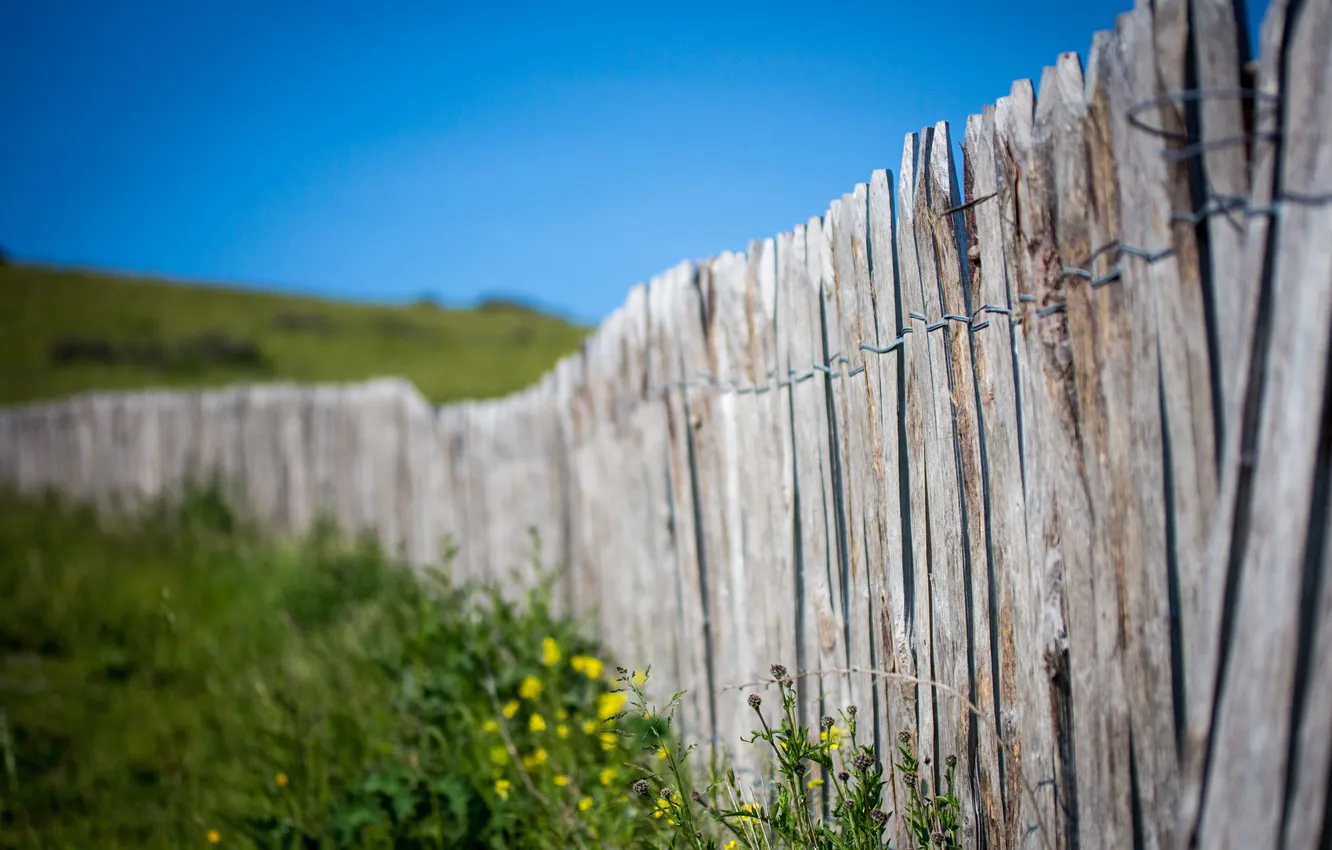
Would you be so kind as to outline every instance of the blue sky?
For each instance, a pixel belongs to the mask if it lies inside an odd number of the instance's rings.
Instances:
[[[1069,49],[1085,54],[1095,30],[1108,28],[1132,0],[958,0],[930,3],[625,3],[601,5],[251,0],[0,0],[0,92],[7,128],[0,136],[0,245],[19,258],[378,301],[406,301],[426,292],[455,305],[497,293],[530,300],[582,320],[596,321],[620,303],[628,287],[677,262],[737,249],[805,220],[878,167],[898,168],[903,134],[945,119],[959,138],[966,118]]]

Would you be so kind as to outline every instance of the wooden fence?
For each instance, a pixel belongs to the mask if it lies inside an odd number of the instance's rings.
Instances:
[[[560,603],[588,614],[624,664],[652,664],[663,688],[688,688],[681,717],[689,737],[723,746],[752,768],[739,739],[753,724],[744,696],[776,661],[801,671],[801,707],[807,721],[853,702],[885,755],[904,734],[931,760],[921,780],[936,788],[947,756],[956,758],[970,844],[987,847],[1327,848],[1332,752],[1332,460],[1332,1],[1273,0],[1256,65],[1245,63],[1242,16],[1224,0],[1161,0],[1126,14],[1093,40],[1087,67],[1067,53],[1033,86],[1025,80],[966,124],[961,190],[947,124],[907,137],[898,176],[880,170],[802,227],[706,262],[683,264],[638,287],[577,353],[534,387],[509,398],[432,409],[401,381],[346,387],[261,386],[206,393],[97,394],[0,413],[0,479],[26,493],[51,486],[82,499],[147,498],[217,472],[253,512],[283,529],[303,529],[323,510],[346,529],[369,528],[417,563],[438,559],[443,534],[458,541],[457,575],[524,582],[535,528],[545,559],[570,565]],[[902,809],[903,777],[896,775],[889,806]]]

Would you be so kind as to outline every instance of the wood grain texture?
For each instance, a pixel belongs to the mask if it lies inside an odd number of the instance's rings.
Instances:
[[[809,354],[795,367],[800,373],[792,379],[813,386],[815,390],[806,390],[800,403],[810,405],[806,420],[812,431],[805,445],[818,447],[818,483],[809,493],[810,499],[821,498],[824,551],[821,559],[813,564],[806,564],[807,602],[810,607],[810,619],[816,624],[818,640],[820,703],[815,717],[833,715],[851,703],[849,674],[833,672],[846,669],[847,649],[845,615],[841,590],[841,530],[838,521],[836,468],[840,447],[834,443],[835,400],[827,373],[815,367],[826,367],[833,351],[827,339],[824,318],[831,283],[833,259],[829,243],[831,232],[819,216],[808,220],[805,227],[807,286],[803,294],[809,334]]]
[[[1082,268],[1103,243],[1092,241],[1091,201],[1086,134],[1088,117],[1082,72],[1076,55],[1066,53],[1042,78],[1035,123],[1034,172],[1029,183],[1031,197],[1053,231],[1053,240],[1040,248],[1053,253],[1042,266],[1029,253],[1038,305],[1066,302],[1066,308],[1051,315],[1028,314],[1026,331],[1033,364],[1043,363],[1049,411],[1059,418],[1037,420],[1041,432],[1054,434],[1058,442],[1042,446],[1042,451],[1076,453],[1069,464],[1053,467],[1044,485],[1053,489],[1055,539],[1068,555],[1064,565],[1079,833],[1114,845],[1133,841],[1129,715],[1124,688],[1120,573],[1112,563],[1107,481],[1100,467],[1105,454],[1106,413],[1091,324],[1093,292],[1085,279],[1062,271],[1066,267]]]
[[[1220,848],[1247,846],[1314,847],[1325,840],[1328,739],[1317,740],[1327,707],[1311,701],[1328,692],[1325,660],[1315,666],[1311,649],[1326,640],[1329,609],[1319,588],[1326,575],[1326,536],[1328,440],[1329,343],[1332,320],[1332,260],[1326,249],[1327,234],[1332,232],[1332,204],[1288,201],[1272,224],[1270,239],[1271,335],[1264,368],[1249,379],[1262,381],[1248,539],[1231,541],[1242,567],[1234,629],[1238,639],[1220,685],[1211,761],[1198,840]],[[1326,43],[1332,36],[1332,10],[1327,3],[1304,4],[1280,56],[1282,112],[1279,191],[1317,196],[1332,187],[1332,169],[1327,158],[1326,117],[1330,108]]]
[[[1024,736],[1023,719],[1030,723],[1032,708],[1017,690],[1017,647],[1015,625],[1015,594],[1027,569],[1025,519],[1013,353],[1013,326],[1008,315],[1011,305],[1000,211],[1013,200],[1010,191],[1000,195],[995,148],[995,107],[988,105],[980,116],[971,116],[966,129],[964,171],[969,188],[969,200],[991,197],[970,208],[968,234],[974,245],[971,288],[973,312],[994,307],[979,314],[972,340],[972,358],[979,401],[988,499],[988,526],[993,587],[996,641],[993,647],[997,663],[996,724],[1003,740],[1013,748]],[[1004,779],[1002,794],[1006,825],[999,846],[1020,846],[1018,824],[1026,824],[1033,815],[1022,787],[1023,765],[1004,751],[1000,755]]]
[[[951,197],[932,198],[941,181],[945,191],[951,182],[951,174],[939,181],[933,173],[935,167],[948,168],[948,160],[936,164],[936,127],[921,131],[913,198],[916,248],[919,265],[920,293],[911,293],[906,302],[926,319],[917,323],[912,342],[918,344],[927,358],[931,408],[925,411],[924,449],[930,555],[930,589],[934,678],[971,701],[973,697],[969,656],[967,596],[968,563],[954,421],[955,391],[950,370],[949,329],[942,300],[942,278],[959,274],[956,241],[945,245],[935,217],[951,205]],[[973,718],[967,706],[951,693],[936,691],[937,762],[956,757],[959,780],[969,784],[973,773],[969,749]],[[963,805],[963,821],[972,831],[977,828],[976,797],[969,795]],[[944,764],[938,765],[939,782],[944,780]]]
[[[1179,775],[1175,692],[1163,684],[1172,680],[1171,579],[1164,556],[1165,541],[1159,384],[1151,362],[1157,339],[1150,321],[1134,321],[1152,297],[1122,259],[1107,251],[1088,265],[1091,274],[1098,279],[1117,267],[1125,269],[1121,278],[1090,293],[1084,281],[1069,303],[1083,421],[1084,453],[1095,525],[1093,578],[1098,610],[1098,645],[1108,652],[1105,664],[1120,663],[1123,678],[1112,683],[1107,705],[1117,735],[1128,735],[1121,722],[1126,697],[1136,772],[1136,805],[1146,812],[1142,829],[1148,841],[1164,847],[1176,843],[1178,834],[1174,825]],[[1087,115],[1084,120],[1090,181],[1090,241],[1094,251],[1121,238],[1129,190],[1121,192],[1122,150],[1128,139],[1121,50],[1116,35],[1105,31],[1094,38],[1086,87]]]
[[[682,263],[652,281],[649,287],[653,353],[662,381],[660,392],[665,418],[671,537],[675,555],[674,570],[675,650],[679,672],[676,688],[685,689],[679,716],[684,733],[705,746],[711,743],[714,727],[707,631],[707,608],[703,593],[702,566],[698,546],[693,471],[693,452],[686,391],[679,384],[685,379],[681,324],[698,320],[698,306],[692,284],[692,265]]]
[[[1237,399],[1226,398],[1238,422],[1225,430],[1220,491],[1208,551],[1208,562],[1228,564],[1231,569],[1224,579],[1205,588],[1197,637],[1188,661],[1190,687],[1187,694],[1188,723],[1184,751],[1186,778],[1182,794],[1181,822],[1194,838],[1200,816],[1207,764],[1212,750],[1211,728],[1215,701],[1232,632],[1222,633],[1226,595],[1238,589],[1233,548],[1235,532],[1248,522],[1254,454],[1257,440],[1256,411],[1262,385],[1261,362],[1266,356],[1270,330],[1270,307],[1263,307],[1264,281],[1269,263],[1268,240],[1271,217],[1255,214],[1245,218],[1245,250],[1243,258],[1240,315],[1234,318],[1236,335],[1228,343],[1238,350],[1237,363],[1242,372],[1235,377]],[[1253,115],[1254,135],[1250,164],[1251,206],[1261,209],[1271,205],[1276,191],[1277,167],[1281,149],[1278,111],[1287,7],[1285,0],[1276,0],[1269,7],[1262,26]]]
[[[881,563],[870,565],[872,587],[878,587],[873,626],[877,643],[876,665],[880,670],[912,677],[919,676],[908,632],[913,613],[908,593],[910,565],[904,551],[902,483],[902,444],[905,434],[900,405],[902,385],[903,349],[901,344],[884,353],[863,352],[867,369],[871,429],[877,428],[877,456],[870,458],[875,467],[871,483],[879,489],[881,532]],[[885,348],[899,340],[904,322],[898,279],[892,176],[886,169],[872,173],[868,194],[868,286],[862,290],[862,302],[867,295],[871,302],[875,347]],[[899,734],[915,732],[918,687],[906,681],[889,679],[882,682],[883,706],[880,741],[890,778],[891,803],[894,811],[904,811],[908,797],[902,775],[889,765],[895,764]],[[904,845],[907,838],[903,822],[895,819],[896,843]]]
[[[973,821],[989,846],[1002,846],[1004,821],[999,763],[999,744],[989,721],[995,717],[995,667],[991,634],[991,585],[989,577],[987,525],[984,514],[985,488],[982,473],[980,425],[973,364],[970,316],[974,308],[969,293],[969,270],[964,259],[968,237],[961,213],[949,211],[961,204],[961,194],[956,183],[951,134],[945,121],[934,127],[928,181],[929,224],[940,276],[937,308],[940,316],[955,316],[936,333],[942,336],[950,399],[950,436],[955,456],[963,550],[962,598],[965,614],[968,651],[968,694],[984,717],[974,717],[964,705],[969,740],[975,739],[974,754],[958,763],[959,776],[975,789]]]
[[[876,500],[878,491],[865,482],[868,474],[873,472],[866,392],[868,378],[859,344],[865,337],[859,306],[860,279],[867,277],[865,187],[861,187],[833,202],[824,224],[829,271],[825,280],[825,335],[831,362],[824,377],[830,391],[834,414],[835,484],[840,504],[838,589],[843,615],[845,666],[865,670],[874,669],[869,569],[880,561]],[[875,683],[867,672],[850,675],[847,699],[861,711],[860,728],[873,728]]]
[[[905,315],[904,326],[912,329],[903,346],[905,386],[902,415],[904,420],[906,457],[899,459],[907,484],[913,593],[909,632],[919,678],[936,681],[931,602],[931,550],[927,539],[930,532],[927,487],[927,435],[933,433],[934,395],[926,336],[921,279],[921,262],[915,224],[920,142],[916,134],[906,135],[899,178],[897,233],[900,293]],[[938,766],[935,749],[938,696],[932,687],[920,685],[917,698],[917,725],[911,745],[922,760],[929,757],[934,768]],[[932,787],[937,787],[937,771],[929,770]]]
[[[778,387],[777,313],[777,248],[775,239],[749,243],[744,290],[746,324],[742,340],[744,349],[735,378],[736,409],[741,419],[739,485],[741,489],[745,564],[747,618],[751,639],[746,682],[770,677],[770,665],[778,661],[794,669],[795,657],[794,490],[789,399]],[[744,699],[745,693],[729,692],[723,700]],[[754,748],[766,763],[768,754]]]
[[[1065,788],[1064,762],[1070,745],[1058,678],[1065,648],[1061,576],[1057,555],[1050,555],[1045,526],[1049,498],[1043,477],[1033,471],[1040,439],[1032,432],[1040,425],[1034,421],[1031,355],[1025,329],[1026,317],[1034,312],[1025,298],[1035,298],[1027,254],[1029,211],[1025,181],[1032,155],[1035,96],[1029,81],[1015,82],[1009,95],[995,103],[995,138],[1000,228],[1012,310],[1013,327],[1015,394],[1018,410],[1019,459],[1022,476],[1025,562],[1014,562],[1011,579],[1014,679],[1021,702],[1016,721],[1022,783],[1036,790],[1038,810],[1017,822],[1017,846],[1034,847],[1040,841],[1038,827],[1042,824],[1058,847],[1067,843],[1066,813],[1072,809]]]

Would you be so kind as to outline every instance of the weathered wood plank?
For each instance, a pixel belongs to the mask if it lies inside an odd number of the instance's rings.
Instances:
[[[672,545],[675,553],[675,587],[677,688],[684,690],[680,715],[682,733],[706,747],[714,738],[715,722],[712,712],[712,676],[707,629],[708,611],[704,594],[701,555],[699,550],[695,492],[693,433],[688,394],[682,384],[687,378],[684,362],[682,323],[697,323],[699,304],[692,284],[693,266],[683,262],[652,281],[649,288],[653,356],[658,363],[662,384],[660,391],[666,419],[666,444]]]
[[[1283,107],[1279,175],[1288,195],[1268,235],[1271,296],[1271,331],[1264,368],[1249,379],[1262,381],[1248,536],[1231,543],[1242,563],[1234,630],[1238,636],[1221,684],[1199,840],[1220,848],[1248,846],[1315,847],[1326,840],[1326,796],[1330,743],[1326,733],[1326,704],[1315,700],[1328,692],[1327,662],[1308,651],[1327,640],[1330,607],[1327,603],[1326,532],[1329,394],[1332,390],[1332,260],[1327,251],[1327,234],[1332,232],[1332,205],[1324,200],[1332,185],[1332,165],[1327,158],[1327,119],[1332,103],[1326,45],[1332,37],[1332,8],[1325,2],[1300,6],[1298,26],[1290,27],[1279,58]],[[1270,15],[1279,19],[1286,11],[1277,7]]]
[[[960,212],[949,212],[962,203],[952,156],[951,134],[945,121],[935,126],[928,176],[928,221],[938,263],[940,295],[931,305],[947,324],[934,334],[942,336],[951,409],[947,428],[940,428],[954,445],[963,549],[962,595],[969,652],[969,691],[971,700],[984,714],[982,718],[973,717],[965,705],[968,740],[974,735],[976,743],[974,760],[958,758],[959,777],[969,777],[963,770],[969,766],[976,791],[974,821],[990,847],[1002,846],[1004,824],[997,738],[989,721],[994,717],[995,694],[987,530],[984,514],[984,485],[982,473],[980,428],[972,354],[971,323],[972,301],[964,278],[963,245],[967,238]]]
[[[934,216],[952,204],[948,197],[930,201],[936,130],[927,127],[921,132],[914,187],[913,213],[920,282],[920,292],[910,294],[906,302],[926,318],[915,325],[928,367],[930,408],[925,411],[924,451],[930,558],[930,591],[934,678],[968,699],[972,699],[966,608],[966,575],[968,571],[954,429],[954,389],[951,381],[947,334],[949,330],[941,299],[942,266],[951,259],[943,253],[951,247],[941,244]],[[956,757],[959,776],[970,780],[969,744],[972,720],[968,707],[950,693],[936,692],[938,761]],[[974,795],[964,795],[963,821],[974,829],[977,822]],[[951,274],[958,275],[956,250],[953,242]],[[945,770],[939,766],[939,782]]]
[[[866,671],[874,668],[871,630],[869,564],[879,562],[878,523],[872,520],[874,492],[866,486],[865,475],[873,470],[872,462],[867,464],[869,452],[865,390],[868,380],[858,342],[865,337],[860,321],[857,264],[864,268],[866,191],[862,185],[857,193],[844,195],[832,203],[824,225],[829,271],[825,279],[825,334],[830,361],[826,375],[834,413],[834,491],[838,507],[839,572],[838,593],[843,614],[845,666]],[[872,730],[874,681],[868,673],[853,673],[848,679],[848,700],[862,711],[860,725]],[[875,541],[870,542],[871,524]]]
[[[835,453],[841,449],[833,444],[833,398],[827,373],[818,367],[828,368],[829,355],[833,353],[826,336],[827,330],[823,319],[827,298],[825,287],[831,283],[832,273],[829,234],[822,219],[814,216],[805,225],[806,269],[803,294],[804,316],[808,321],[808,346],[805,358],[795,367],[799,373],[792,379],[814,386],[814,390],[803,390],[801,406],[808,405],[805,423],[810,430],[805,445],[817,448],[817,488],[810,493],[811,499],[820,494],[823,526],[822,531],[822,557],[812,565],[806,563],[807,599],[817,631],[820,677],[819,707],[814,719],[822,715],[834,715],[851,703],[849,674],[832,672],[846,668],[847,659],[845,613],[842,609],[840,552],[841,534],[837,519],[837,491],[834,477]]]
[[[1048,497],[1042,489],[1043,478],[1033,478],[1034,453],[1038,440],[1033,436],[1031,363],[1023,333],[1013,326],[1013,361],[1018,423],[1018,461],[1021,472],[1024,512],[1020,526],[1014,517],[1009,531],[1024,530],[1025,561],[1013,561],[1009,575],[1012,606],[1011,624],[1016,694],[1016,721],[1021,783],[1036,790],[1038,811],[1028,812],[1024,804],[1016,828],[1017,847],[1039,847],[1041,826],[1058,848],[1067,845],[1066,812],[1072,803],[1066,800],[1064,757],[1070,745],[1060,681],[1064,644],[1062,577],[1049,555],[1043,523]],[[1002,238],[1004,270],[1008,279],[1012,322],[1025,321],[1033,286],[1026,256],[1028,206],[1024,180],[1031,156],[1035,98],[1030,81],[1014,82],[1010,95],[997,101],[995,112],[995,140],[1000,234]],[[1008,391],[995,382],[996,393]]]
[[[927,439],[933,428],[934,403],[924,317],[919,251],[915,225],[915,201],[919,171],[920,141],[915,133],[906,136],[899,176],[897,234],[900,292],[906,319],[903,324],[913,332],[903,345],[905,385],[903,416],[905,422],[906,456],[902,458],[901,473],[908,481],[910,546],[913,582],[911,640],[919,678],[936,680],[931,603],[931,571],[927,485]],[[934,747],[939,699],[933,687],[918,687],[916,732],[912,745],[921,759],[931,758],[929,777],[937,788],[937,761]]]
[[[1242,208],[1250,192],[1246,144],[1245,99],[1236,93],[1251,84],[1242,70],[1248,58],[1248,40],[1241,36],[1243,10],[1232,0],[1188,0],[1189,20],[1196,89],[1215,93],[1197,101],[1198,140],[1209,147],[1200,154],[1204,193],[1194,193],[1195,201],[1200,196],[1207,214],[1200,227],[1205,293],[1210,302],[1212,355],[1218,384],[1212,391],[1220,399],[1221,434],[1240,426],[1239,416],[1243,403],[1242,375],[1247,372],[1237,340],[1245,333],[1257,282],[1244,277],[1245,219]]]
[[[906,591],[910,566],[904,551],[901,448],[904,432],[900,404],[903,353],[901,329],[905,326],[898,283],[892,178],[887,170],[878,170],[872,173],[868,195],[868,286],[862,290],[862,301],[868,295],[875,337],[868,341],[878,349],[893,348],[888,351],[864,351],[869,381],[871,428],[877,428],[877,457],[871,458],[880,500],[881,562],[870,565],[872,581],[878,582],[878,594],[874,601],[878,669],[911,677],[919,676],[909,636],[913,618],[912,601]],[[895,763],[899,733],[913,734],[916,726],[917,685],[891,678],[883,683],[884,707],[880,744],[886,768]],[[905,811],[907,796],[902,775],[891,769],[891,803],[895,812]],[[903,819],[895,818],[896,842],[904,847],[907,839]],[[871,323],[865,319],[867,334]]]
[[[1077,798],[1078,834],[1116,846],[1133,842],[1128,712],[1123,683],[1119,576],[1109,562],[1109,529],[1104,527],[1105,515],[1096,513],[1097,499],[1105,490],[1097,467],[1104,451],[1104,414],[1099,397],[1101,389],[1090,341],[1091,291],[1081,278],[1062,272],[1063,267],[1081,267],[1093,253],[1089,220],[1090,188],[1087,171],[1085,86],[1077,54],[1063,54],[1056,66],[1046,68],[1038,95],[1032,163],[1026,197],[1036,204],[1034,227],[1027,243],[1037,305],[1054,313],[1028,312],[1023,330],[1035,377],[1039,368],[1045,387],[1033,400],[1043,462],[1033,465],[1048,475],[1040,483],[1050,491],[1051,512],[1046,518],[1047,539],[1062,550]]]
[[[1022,586],[1017,571],[1026,571],[1026,537],[1015,379],[1013,365],[1011,307],[1000,218],[1001,205],[995,155],[995,107],[986,105],[981,115],[969,117],[965,135],[964,168],[968,199],[973,205],[967,210],[973,320],[972,357],[981,418],[989,549],[989,571],[993,594],[996,673],[995,722],[1002,740],[1012,747],[1021,737],[1019,718],[1031,716],[1031,709],[1017,692],[1014,617],[1014,589]],[[1000,766],[1003,776],[1001,799],[1005,818],[1000,847],[1018,846],[1017,825],[1032,816],[1021,784],[1022,766],[1005,750],[1000,753]]]
[[[1208,551],[1209,563],[1229,565],[1228,575],[1205,588],[1196,642],[1188,658],[1188,732],[1184,750],[1186,776],[1181,807],[1181,822],[1193,840],[1200,815],[1207,764],[1211,754],[1214,703],[1231,637],[1224,610],[1226,595],[1238,589],[1237,558],[1231,557],[1232,537],[1248,521],[1250,485],[1257,439],[1256,404],[1260,396],[1262,359],[1266,357],[1271,309],[1263,307],[1271,217],[1258,214],[1245,217],[1245,241],[1238,316],[1234,317],[1236,335],[1228,343],[1237,350],[1236,361],[1241,372],[1235,378],[1236,399],[1227,398],[1227,415],[1236,421],[1225,430],[1220,493]],[[1280,94],[1287,0],[1273,0],[1264,19],[1253,106],[1253,131],[1249,205],[1259,210],[1268,207],[1273,201],[1280,149],[1278,100]]]
[[[1119,652],[1105,656],[1104,665],[1120,664],[1123,677],[1107,680],[1107,708],[1112,708],[1115,740],[1129,737],[1121,715],[1125,698],[1136,770],[1133,804],[1144,812],[1142,830],[1149,845],[1172,846],[1177,842],[1175,820],[1179,775],[1174,690],[1161,685],[1172,678],[1171,581],[1164,556],[1165,540],[1159,383],[1151,358],[1156,348],[1156,330],[1149,321],[1137,321],[1152,296],[1132,273],[1094,288],[1083,279],[1070,294],[1070,322],[1074,343],[1084,445],[1095,530],[1093,579],[1098,621],[1097,646]],[[1087,267],[1093,281],[1108,280],[1112,270],[1130,261],[1102,248],[1122,238],[1124,217],[1136,215],[1127,190],[1120,192],[1124,145],[1129,143],[1126,108],[1116,92],[1125,92],[1123,58],[1116,35],[1106,32],[1094,38],[1086,86],[1087,116],[1084,120],[1090,183],[1090,246],[1098,255]]]
[[[1162,392],[1165,400],[1164,432],[1168,442],[1172,488],[1170,508],[1179,586],[1179,613],[1185,659],[1196,654],[1205,637],[1209,588],[1223,580],[1224,568],[1207,560],[1207,540],[1217,499],[1216,430],[1213,396],[1223,388],[1213,388],[1197,233],[1190,221],[1195,204],[1189,181],[1189,160],[1161,156],[1161,152],[1182,150],[1188,135],[1184,100],[1171,97],[1188,87],[1188,4],[1183,0],[1165,0],[1129,14],[1136,24],[1120,29],[1131,93],[1137,105],[1161,99],[1160,107],[1143,109],[1135,114],[1142,125],[1159,130],[1157,134],[1137,130],[1135,144],[1156,150],[1155,158],[1144,158],[1141,204],[1141,240],[1128,243],[1151,252],[1173,247],[1173,253],[1149,264],[1148,271],[1156,297]]]

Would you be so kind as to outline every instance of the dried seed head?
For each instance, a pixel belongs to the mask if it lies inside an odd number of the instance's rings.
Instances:
[[[649,793],[649,786],[647,780],[641,779],[632,784],[632,790],[640,796],[647,797]]]
[[[956,767],[957,762],[957,758],[953,755],[949,755],[946,759],[946,763],[947,767],[952,768]]]
[[[858,709],[856,705],[852,704],[847,707],[847,713],[850,717],[854,717],[857,715]]]
[[[888,817],[886,812],[878,808],[874,808],[869,814],[870,822],[876,826],[880,826],[886,823]]]
[[[899,742],[905,745],[910,743],[910,735],[907,731],[903,731],[899,733],[898,738]]]
[[[933,840],[936,845],[942,847],[947,843],[947,837],[943,831],[936,831],[933,835]]]
[[[750,707],[756,711],[760,708],[762,701],[761,697],[757,694],[750,694],[747,701]]]
[[[668,787],[664,787],[660,789],[659,796],[664,800],[669,800],[671,795],[671,791]]]
[[[787,674],[787,670],[782,664],[772,664],[770,669],[773,679],[781,680],[785,678]]]
[[[617,673],[622,676],[628,675],[629,671],[625,668],[621,666],[617,666],[616,669]]]
[[[702,796],[700,792],[695,789],[692,791],[691,796],[692,800],[696,802],[702,802]]]
[[[869,755],[865,753],[860,753],[853,758],[853,768],[858,772],[867,772],[874,764],[874,759]]]
[[[821,719],[820,725],[822,729],[826,730],[831,728],[834,724],[834,718],[828,715],[824,715]]]
[[[798,776],[804,775],[808,770],[808,765],[804,760],[798,762],[796,766],[795,771]]]
[[[789,676],[781,680],[780,684],[784,687],[788,689],[792,688],[794,684],[793,679]]]
[[[903,774],[903,781],[908,788],[914,788],[917,783],[917,774],[913,771],[908,771]]]
[[[844,770],[838,772],[837,777],[840,781],[844,783],[848,782],[850,778],[850,774]]]

